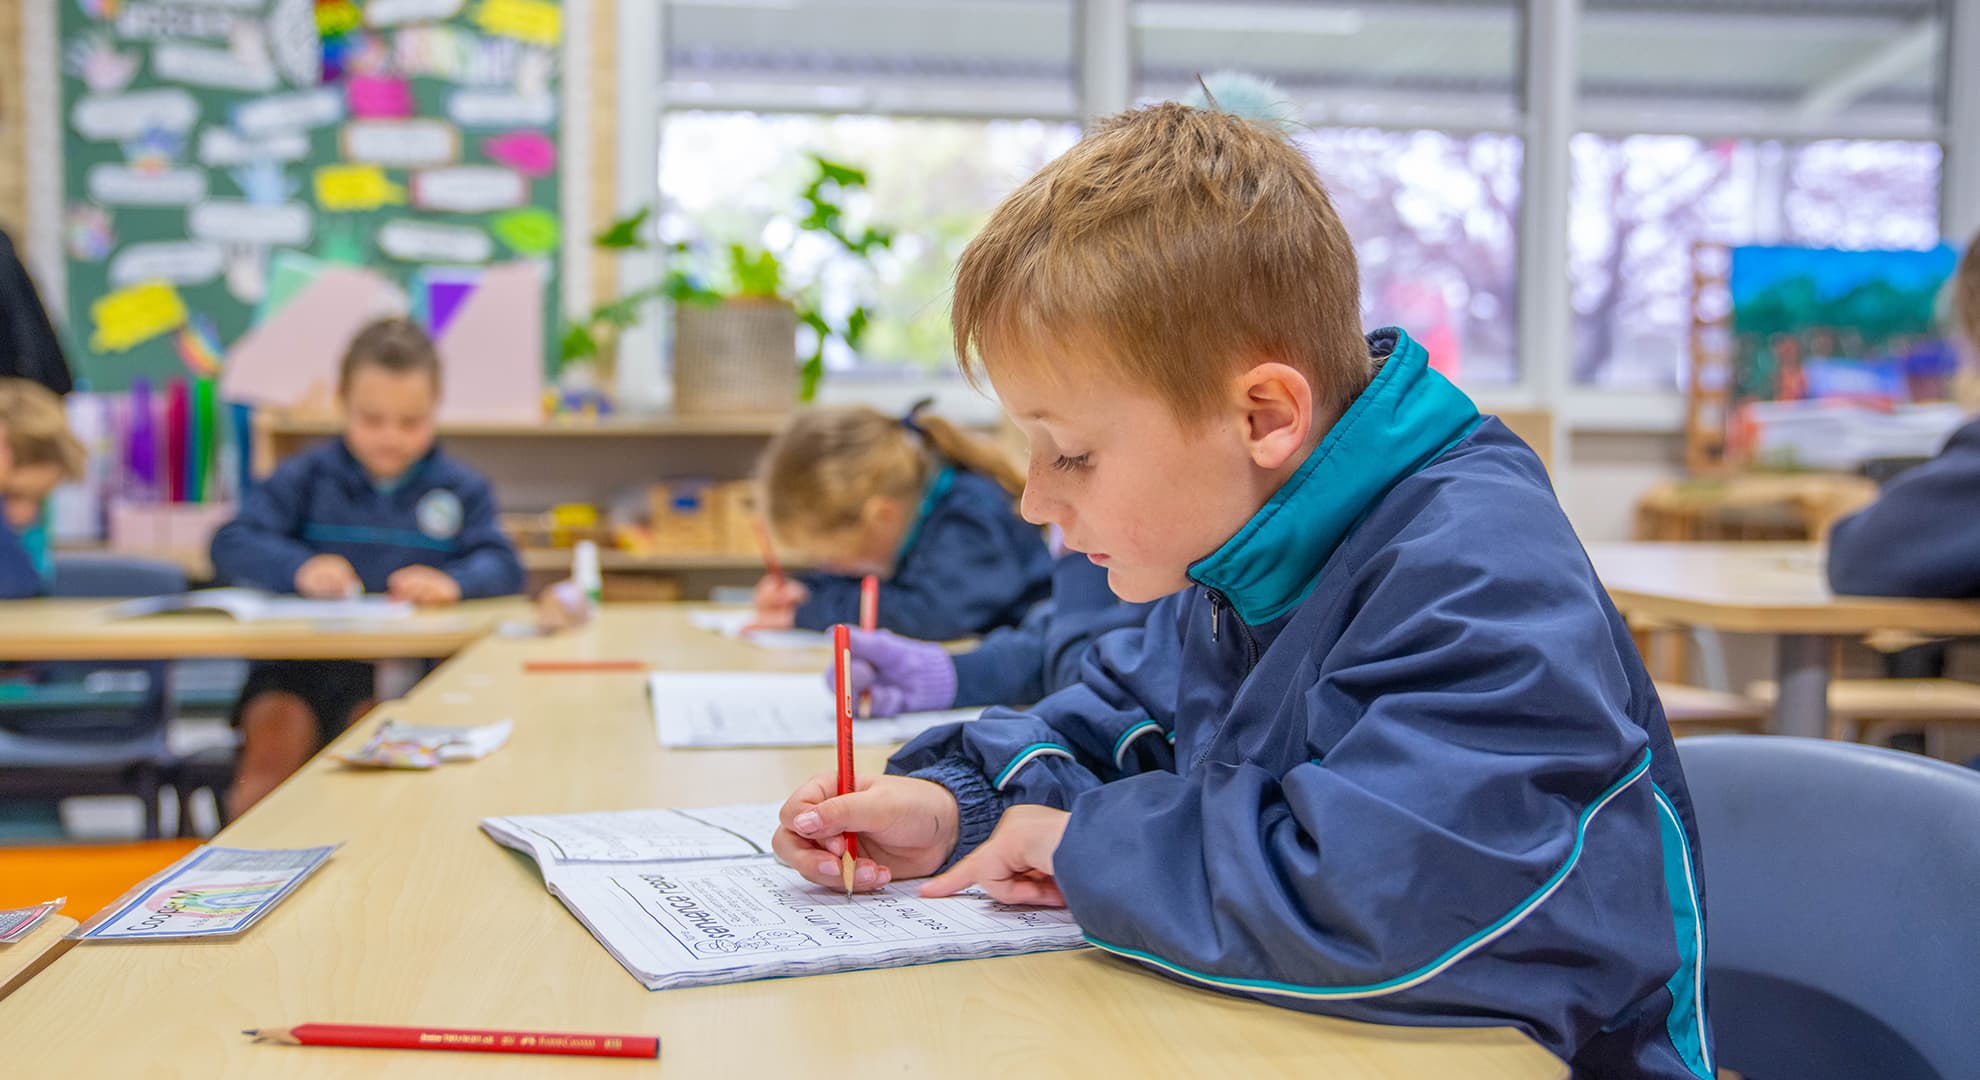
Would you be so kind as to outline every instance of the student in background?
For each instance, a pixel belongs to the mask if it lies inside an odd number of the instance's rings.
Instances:
[[[1980,598],[1980,417],[1955,431],[1936,457],[1892,479],[1872,505],[1836,523],[1828,536],[1827,570],[1832,590],[1842,594],[1943,598]],[[1976,236],[1961,258],[1952,283],[1952,307],[1959,335],[1970,354],[1980,355],[1980,236]],[[1969,355],[1969,370],[1960,382],[1968,410],[1980,410]]]
[[[494,495],[485,479],[435,446],[434,418],[442,377],[433,344],[416,324],[401,318],[372,323],[354,338],[342,362],[339,388],[344,424],[343,436],[288,459],[244,497],[238,517],[215,533],[211,556],[217,576],[229,583],[328,600],[370,591],[428,607],[519,592],[525,579],[517,555],[498,527]],[[233,718],[244,736],[240,765],[228,799],[233,814],[252,805],[344,728],[373,697],[372,667],[355,661],[261,662],[254,665]]]
[[[977,706],[1030,704],[1079,681],[1085,652],[1101,634],[1142,623],[1151,605],[1121,602],[1108,588],[1106,571],[1078,552],[1068,552],[1054,560],[1051,597],[1035,605],[1017,626],[995,629],[974,648],[954,655],[940,644],[912,639],[886,631],[852,630],[852,687],[856,694],[871,693],[871,715],[885,717],[907,712]],[[829,666],[825,673],[828,684],[835,674]]]
[[[85,449],[69,429],[61,398],[38,383],[18,378],[0,378],[0,502],[5,505],[0,517],[0,599],[19,599],[43,594],[51,565],[39,519],[45,500],[58,484],[81,479],[86,462]]]
[[[1681,768],[1652,683],[1530,449],[1429,366],[1426,351],[1398,328],[1362,335],[1355,252],[1309,160],[1281,131],[1219,111],[1164,104],[1106,119],[1007,199],[962,255],[953,300],[957,351],[970,374],[986,377],[1032,446],[1024,512],[1105,567],[1117,596],[1159,601],[1141,626],[1104,635],[1089,651],[1081,682],[1032,707],[924,732],[854,793],[837,797],[834,773],[808,780],[784,806],[774,849],[797,872],[829,888],[848,832],[859,833],[858,888],[935,873],[921,892],[943,896],[974,882],[1004,903],[1066,905],[1094,944],[1186,983],[1293,1008],[1394,1025],[1515,1025],[1586,1077],[1712,1078],[1702,987],[1703,930],[1696,829]]]
[[[765,451],[758,473],[759,497],[774,542],[795,560],[822,568],[793,578],[766,577],[756,587],[757,624],[769,628],[825,629],[835,623],[859,623],[860,579],[869,574],[880,576],[880,627],[923,640],[947,640],[1017,624],[1050,590],[1051,558],[1039,530],[1021,521],[1011,502],[1023,490],[1024,478],[999,450],[924,412],[925,401],[896,418],[864,406],[815,408],[798,414]]]

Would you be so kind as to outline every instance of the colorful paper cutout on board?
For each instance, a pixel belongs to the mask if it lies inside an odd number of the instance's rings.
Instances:
[[[557,216],[539,207],[528,207],[498,214],[490,221],[490,229],[505,246],[519,255],[545,255],[557,248],[560,237],[560,229]]]
[[[547,47],[558,45],[562,35],[562,11],[558,5],[540,0],[481,0],[471,16],[471,21],[487,33],[516,39],[530,44]]]
[[[403,78],[351,74],[344,81],[350,116],[361,119],[403,119],[413,115],[414,103],[410,84]]]
[[[319,166],[314,175],[314,191],[317,203],[325,210],[335,212],[373,210],[383,206],[404,204],[406,197],[405,188],[387,178],[382,169],[368,165]]]
[[[482,144],[484,153],[493,160],[509,167],[524,176],[534,179],[549,175],[556,169],[556,144],[542,131],[517,131],[485,139]]]
[[[124,352],[136,345],[178,328],[187,319],[187,311],[175,287],[163,282],[148,282],[109,293],[92,302],[90,310],[94,327],[89,346],[98,352]]]

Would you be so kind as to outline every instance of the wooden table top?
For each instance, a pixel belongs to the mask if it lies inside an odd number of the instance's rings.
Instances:
[[[109,620],[102,613],[115,602],[97,599],[42,599],[0,602],[0,661],[79,660],[140,660],[222,657],[257,659],[393,659],[449,656],[488,634],[503,620],[531,618],[529,604],[520,597],[472,601],[449,607],[419,611],[407,619],[329,623],[307,620],[238,621],[222,613],[194,612]]]
[[[664,1040],[660,1068],[675,1076],[882,1075],[1084,1077],[1127,1075],[1564,1078],[1565,1065],[1510,1028],[1385,1028],[1317,1017],[1184,987],[1093,950],[658,992],[646,992],[547,891],[533,862],[491,842],[476,826],[481,817],[781,799],[804,777],[832,766],[832,750],[666,751],[657,744],[641,673],[524,673],[526,659],[641,659],[657,669],[814,670],[823,653],[770,653],[690,628],[682,606],[611,606],[591,628],[545,640],[487,639],[441,667],[410,697],[356,724],[339,746],[367,737],[382,714],[438,724],[515,719],[511,744],[487,759],[423,772],[349,772],[320,757],[225,831],[219,842],[247,848],[345,844],[316,877],[238,940],[79,946],[0,1005],[0,1041],[21,1076],[400,1077],[593,1076],[649,1066],[570,1059],[253,1046],[240,1029],[305,1022],[365,1022],[652,1034]],[[862,748],[860,768],[879,769],[885,750]]]
[[[79,925],[76,920],[58,912],[49,916],[23,939],[12,944],[0,945],[0,1000],[5,998],[69,949],[74,943],[64,937]]]
[[[1900,630],[1929,635],[1980,635],[1980,601],[1925,600],[1834,595],[1827,586],[1821,546],[1807,543],[1638,543],[1591,544],[1587,550],[1603,583],[1616,605],[1625,612],[1687,625],[1709,626],[1726,631],[1775,634],[1861,635],[1881,630]]]

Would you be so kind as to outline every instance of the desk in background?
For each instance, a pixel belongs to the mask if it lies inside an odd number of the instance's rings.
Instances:
[[[1860,637],[1880,631],[1900,631],[1925,636],[1980,636],[1980,602],[1837,596],[1827,588],[1820,545],[1801,543],[1608,543],[1588,547],[1596,571],[1617,607],[1625,614],[1680,625],[1709,627],[1722,631],[1775,635],[1778,694],[1774,707],[1777,732],[1823,738],[1828,730],[1828,687],[1832,648],[1835,640]]]
[[[85,660],[145,660],[232,657],[251,659],[330,659],[375,660],[447,657],[490,633],[504,620],[531,618],[530,605],[519,597],[476,601],[419,612],[405,619],[357,623],[326,623],[304,620],[240,621],[219,613],[194,612],[112,620],[102,613],[115,602],[97,599],[46,599],[0,602],[0,658],[9,661]]]
[[[419,1024],[658,1034],[664,1044],[659,1068],[671,1076],[1155,1076],[1565,1078],[1566,1066],[1511,1028],[1389,1028],[1318,1017],[1185,987],[1093,950],[648,993],[547,892],[535,864],[489,841],[476,826],[483,816],[780,800],[806,776],[832,768],[832,750],[668,751],[657,745],[642,673],[524,674],[525,659],[638,659],[667,670],[814,670],[825,655],[763,651],[690,628],[682,606],[609,606],[590,628],[549,639],[486,638],[442,667],[406,701],[372,713],[335,744],[342,750],[369,736],[382,714],[424,724],[516,720],[510,745],[487,759],[422,773],[349,772],[319,757],[217,838],[236,847],[289,847],[345,842],[317,876],[238,941],[78,947],[0,1006],[0,1041],[23,1076],[366,1077],[594,1076],[620,1067],[595,1061],[255,1046],[239,1034],[241,1028],[308,1021]],[[860,768],[879,770],[885,750],[861,749]]]

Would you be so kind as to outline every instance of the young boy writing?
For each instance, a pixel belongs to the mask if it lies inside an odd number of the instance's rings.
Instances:
[[[216,575],[231,583],[326,600],[371,591],[424,606],[518,592],[525,578],[519,560],[497,524],[495,499],[486,480],[435,446],[434,415],[439,399],[439,361],[431,342],[414,323],[389,318],[366,326],[350,344],[340,371],[343,436],[288,459],[244,497],[238,517],[215,533],[211,552]],[[373,695],[371,665],[346,661],[260,662],[252,668],[234,717],[243,734],[241,758],[229,800],[233,814],[251,806],[345,727]]]
[[[860,834],[859,885],[935,873],[923,894],[946,895],[974,882],[1008,903],[1067,905],[1094,944],[1185,982],[1300,1009],[1399,1025],[1516,1025],[1589,1077],[1712,1077],[1700,973],[1703,944],[1697,838],[1683,777],[1651,682],[1528,448],[1429,367],[1423,349],[1398,329],[1360,334],[1355,255],[1310,165],[1280,134],[1225,113],[1166,104],[1108,120],[1009,198],[968,248],[958,269],[953,316],[959,357],[987,378],[1033,448],[1023,509],[1108,570],[1112,591],[1131,602],[1164,596],[1142,627],[1104,636],[1086,655],[1083,680],[1022,713],[1002,710],[918,737],[854,794],[835,798],[829,774],[805,783],[784,806],[775,850],[800,873],[829,887],[847,831]]]

